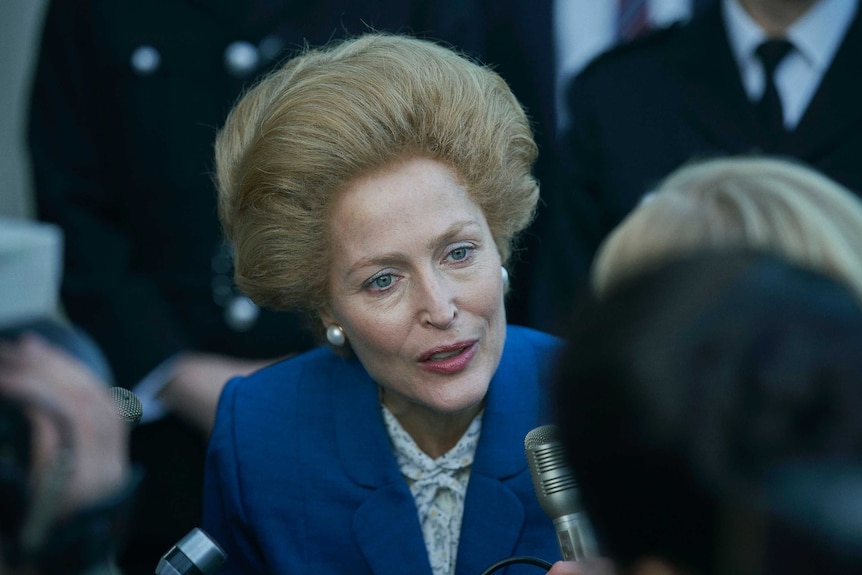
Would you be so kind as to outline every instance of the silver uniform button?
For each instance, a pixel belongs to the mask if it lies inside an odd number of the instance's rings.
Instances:
[[[226,47],[224,57],[226,70],[232,75],[236,77],[244,77],[253,73],[258,66],[260,59],[260,55],[257,48],[249,42],[243,41],[236,41],[231,43]]]
[[[260,314],[260,308],[246,296],[239,295],[230,300],[225,308],[225,321],[230,328],[236,331],[246,331],[252,328],[256,322]]]
[[[157,49],[149,45],[141,45],[134,50],[131,57],[131,66],[136,73],[143,76],[150,75],[156,72],[160,66],[161,62],[161,56]]]

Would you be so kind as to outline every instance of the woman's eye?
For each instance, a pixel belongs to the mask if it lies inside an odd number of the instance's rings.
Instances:
[[[389,288],[392,284],[394,280],[392,274],[385,274],[369,280],[368,286],[377,289],[385,289]]]
[[[462,261],[468,258],[470,254],[472,248],[465,246],[456,248],[449,252],[449,258],[453,261]]]

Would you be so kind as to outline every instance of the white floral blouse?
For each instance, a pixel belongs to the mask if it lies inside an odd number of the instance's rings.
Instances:
[[[466,432],[455,446],[440,458],[432,459],[423,452],[386,407],[382,406],[384,419],[394,450],[399,467],[412,492],[416,505],[433,575],[454,575],[466,491],[469,477],[481,429],[481,413],[474,418]]]

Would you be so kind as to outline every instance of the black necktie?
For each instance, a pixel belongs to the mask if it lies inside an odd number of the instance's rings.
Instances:
[[[775,71],[779,64],[793,48],[792,44],[784,39],[771,39],[760,44],[756,50],[756,55],[763,65],[765,78],[765,89],[763,95],[759,101],[755,103],[758,114],[767,130],[770,140],[770,146],[776,145],[785,134],[782,105],[774,80]]]

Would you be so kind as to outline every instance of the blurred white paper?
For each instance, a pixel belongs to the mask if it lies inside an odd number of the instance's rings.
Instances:
[[[0,216],[0,329],[26,320],[56,316],[58,309],[58,301],[62,267],[62,232],[58,227],[44,223]]]

